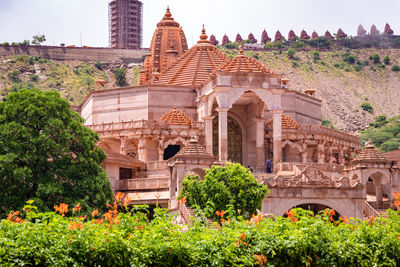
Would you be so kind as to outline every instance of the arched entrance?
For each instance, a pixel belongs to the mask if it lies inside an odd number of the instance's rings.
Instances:
[[[232,117],[228,116],[228,159],[233,162],[242,163],[242,131],[240,126],[238,122]],[[218,123],[218,115],[213,120],[213,155],[218,156],[219,152]]]
[[[319,212],[324,210],[327,209],[333,209],[325,205],[316,203],[304,203],[306,204],[301,204],[294,207],[292,208],[300,208],[305,210],[309,210],[313,212],[314,214],[318,214]],[[334,220],[338,220],[339,219],[341,215],[335,210],[335,214],[333,217]],[[286,217],[287,217],[287,215],[283,215]]]

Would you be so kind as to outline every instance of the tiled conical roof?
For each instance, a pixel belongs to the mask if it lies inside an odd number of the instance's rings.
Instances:
[[[197,44],[187,51],[163,73],[161,74],[159,84],[166,84],[197,87],[202,85],[210,76],[214,72],[226,62],[230,59],[222,53],[219,49],[210,43],[203,27],[202,33]]]
[[[297,123],[294,119],[289,116],[285,114],[282,114],[282,129],[298,129],[300,127],[299,123]],[[271,119],[267,122],[268,124],[273,123],[273,119]]]
[[[265,73],[269,74],[272,72],[268,69],[262,64],[257,60],[251,57],[245,55],[243,50],[241,49],[240,48],[239,55],[235,56],[232,60],[228,61],[221,67],[220,71],[231,72],[246,72]]]
[[[385,156],[377,150],[376,151],[375,147],[370,140],[365,147],[365,149],[360,152],[354,160],[355,161],[375,161],[373,162],[380,161],[387,161],[387,157]]]
[[[161,120],[166,121],[166,124],[171,125],[187,125],[191,126],[192,125],[192,121],[190,117],[185,113],[176,109],[176,107],[175,107],[170,111],[165,113],[160,119]]]
[[[292,118],[289,116],[285,114],[282,114],[282,128],[289,129],[297,129],[299,128],[299,124]]]
[[[204,146],[200,145],[196,140],[190,140],[188,144],[184,146],[178,154],[181,155],[208,155],[208,154],[205,149]]]

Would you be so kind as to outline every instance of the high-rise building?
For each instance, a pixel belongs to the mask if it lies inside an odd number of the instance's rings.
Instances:
[[[110,40],[110,46],[113,48],[137,49],[141,48],[142,42],[142,11],[143,5],[141,1],[135,0],[112,0],[109,4],[109,18]]]

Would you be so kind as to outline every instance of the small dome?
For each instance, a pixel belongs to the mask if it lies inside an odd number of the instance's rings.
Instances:
[[[375,147],[370,140],[365,147],[365,149],[360,152],[354,160],[355,161],[375,161],[373,162],[380,161],[387,161],[387,157],[385,156],[377,150],[376,151]]]
[[[269,74],[272,72],[264,66],[260,62],[253,58],[245,55],[243,49],[241,48],[240,47],[239,54],[232,59],[233,60],[227,61],[224,65],[220,70],[220,71],[231,72],[248,72],[265,73]]]
[[[185,113],[176,109],[176,106],[174,106],[174,108],[170,111],[165,113],[160,119],[161,120],[165,121],[167,125],[187,125],[191,126],[192,125],[192,121],[190,117]]]

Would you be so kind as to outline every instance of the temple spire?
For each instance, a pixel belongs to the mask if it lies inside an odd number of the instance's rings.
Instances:
[[[197,43],[199,44],[206,43],[210,44],[210,41],[208,39],[208,35],[207,37],[206,31],[203,23],[202,30],[202,34],[200,35],[200,39]]]

